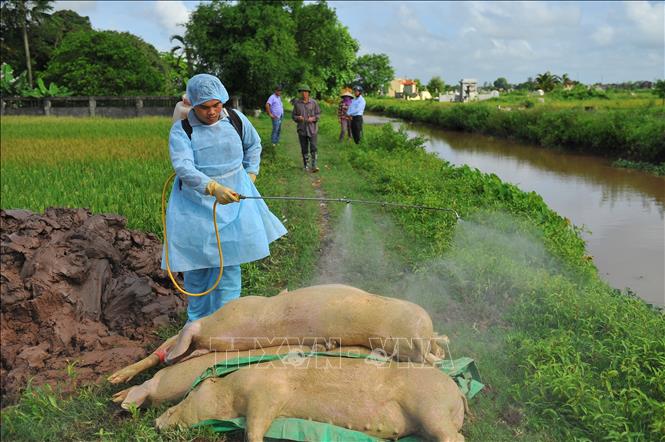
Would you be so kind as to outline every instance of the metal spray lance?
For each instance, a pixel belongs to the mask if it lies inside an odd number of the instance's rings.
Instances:
[[[415,209],[427,210],[444,211],[450,212],[454,214],[458,222],[461,218],[457,211],[451,208],[437,207],[430,206],[405,204],[382,201],[351,199],[345,197],[339,198],[309,197],[277,196],[251,196],[239,195],[239,199],[252,199],[275,200],[307,201],[328,202],[334,202],[350,204],[358,204],[379,205],[385,207],[391,207]]]

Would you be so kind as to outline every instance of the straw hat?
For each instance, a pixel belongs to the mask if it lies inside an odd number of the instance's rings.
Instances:
[[[343,96],[353,97],[353,95],[351,89],[347,88],[344,89],[343,88],[340,96],[345,97]]]

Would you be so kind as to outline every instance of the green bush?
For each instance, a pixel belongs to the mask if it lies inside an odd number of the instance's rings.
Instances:
[[[527,100],[522,104],[528,109],[514,108],[510,111],[498,109],[490,102],[457,104],[410,102],[391,99],[371,99],[367,100],[368,110],[377,111],[410,121],[424,122],[448,129],[482,133],[506,137],[512,137],[546,147],[562,148],[604,156],[658,164],[665,161],[665,116],[662,110],[656,107],[618,108],[588,111],[581,107],[563,108],[529,105],[533,101]]]
[[[132,34],[112,31],[83,31],[68,33],[55,51],[45,73],[45,78],[63,85],[77,95],[119,96],[134,95],[149,95],[161,93],[166,85],[166,67],[155,48]]]

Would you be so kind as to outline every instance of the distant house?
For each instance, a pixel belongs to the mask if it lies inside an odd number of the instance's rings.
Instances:
[[[417,84],[413,80],[401,78],[396,78],[390,82],[387,93],[386,95],[397,98],[410,98],[414,97],[418,95]]]
[[[475,79],[461,79],[460,82],[460,89],[459,94],[457,97],[457,101],[463,102],[470,101],[477,99],[478,95],[477,80]]]

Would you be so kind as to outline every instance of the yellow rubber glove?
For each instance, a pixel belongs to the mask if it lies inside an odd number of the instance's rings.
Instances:
[[[256,179],[257,175],[254,173],[250,173],[252,172],[248,173],[249,176],[252,182],[254,183]]]
[[[214,180],[210,180],[210,181],[206,187],[207,194],[214,196],[219,204],[228,204],[234,202],[239,202],[239,194],[227,187],[221,185]]]

